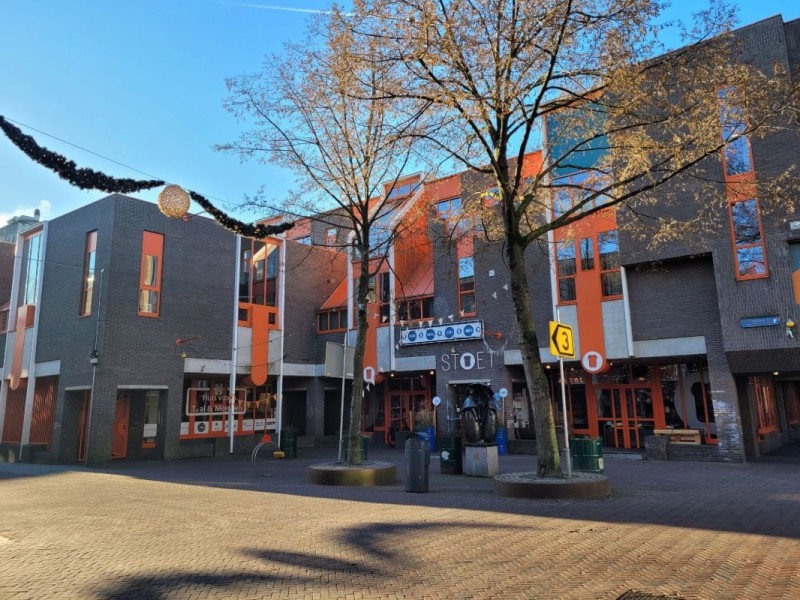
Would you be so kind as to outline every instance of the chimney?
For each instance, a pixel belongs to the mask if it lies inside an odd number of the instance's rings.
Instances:
[[[36,221],[39,221],[40,219],[40,209],[36,208],[34,212],[34,217]]]

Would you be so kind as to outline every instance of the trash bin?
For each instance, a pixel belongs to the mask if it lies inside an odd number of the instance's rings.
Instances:
[[[297,433],[293,431],[285,431],[285,430],[280,433],[280,448],[284,453],[286,458],[296,458],[297,454]]]
[[[504,455],[508,454],[508,437],[507,428],[504,426],[500,426],[497,428],[495,441],[498,447],[498,455]]]
[[[429,492],[429,475],[430,453],[428,442],[427,435],[422,433],[414,433],[409,435],[405,443],[406,483],[406,492]]]
[[[604,469],[602,442],[602,438],[590,438],[572,438],[570,441],[570,450],[572,457],[573,470],[580,471],[598,473],[602,473]]]
[[[368,448],[371,441],[371,437],[362,435],[360,439],[360,458],[362,461],[367,460],[368,456]],[[349,445],[347,436],[342,438],[343,456],[343,460],[347,461],[349,454],[348,447]]]
[[[440,451],[440,472],[443,474],[462,474],[463,470],[462,463],[462,441],[460,436],[444,436],[439,439]]]

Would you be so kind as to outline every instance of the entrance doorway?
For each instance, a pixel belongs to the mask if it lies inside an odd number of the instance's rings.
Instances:
[[[127,455],[128,437],[130,414],[130,395],[126,393],[119,393],[117,398],[112,445],[112,459],[119,458],[125,458]]]
[[[383,431],[386,444],[390,443],[394,437],[392,432],[401,431],[413,431],[416,425],[428,424],[432,414],[431,391],[431,377],[427,374],[402,377],[389,377],[386,382],[386,392],[384,402],[384,416],[388,417],[381,420],[376,419],[375,431]]]
[[[643,448],[645,436],[652,435],[656,427],[655,418],[653,386],[649,385],[613,385],[595,387],[598,429],[605,446],[620,448]]]

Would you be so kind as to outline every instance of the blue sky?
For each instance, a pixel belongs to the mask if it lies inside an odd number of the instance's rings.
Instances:
[[[243,126],[222,108],[226,77],[258,71],[267,54],[280,52],[283,41],[301,39],[309,11],[324,9],[330,0],[20,0],[0,0],[4,26],[0,41],[0,114],[155,176],[235,204],[264,185],[268,196],[279,200],[291,186],[292,174],[270,166],[240,162],[237,157],[212,151],[212,145],[234,140]],[[0,134],[0,226],[13,214],[30,214],[39,206],[44,218],[53,218],[102,197],[104,193],[76,189],[27,158]],[[738,0],[740,25],[781,13],[786,21],[800,17],[800,5],[790,0]],[[143,177],[137,173],[25,128],[42,144],[75,160],[79,164],[122,177]],[[688,15],[703,5],[700,0],[674,0],[667,17]],[[137,195],[154,201],[158,190]],[[257,216],[243,214],[249,221]]]

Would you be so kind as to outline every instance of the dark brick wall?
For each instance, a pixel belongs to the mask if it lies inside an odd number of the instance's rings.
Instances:
[[[61,360],[57,411],[52,456],[57,457],[62,436],[71,456],[75,438],[74,419],[64,413],[64,387],[91,385],[92,373],[88,358],[93,346],[98,314],[100,269],[104,268],[99,340],[100,363],[97,369],[90,439],[89,464],[101,464],[110,460],[117,385],[168,386],[161,394],[162,424],[159,433],[159,445],[165,457],[177,456],[183,384],[183,350],[190,356],[228,360],[230,355],[232,306],[229,291],[233,285],[234,237],[211,219],[192,217],[187,221],[167,219],[154,204],[121,195],[112,195],[50,222],[42,298],[37,361]],[[137,316],[141,261],[142,237],[144,230],[164,234],[160,314],[158,318]],[[86,232],[98,230],[97,279],[92,315],[85,317],[78,316]],[[176,339],[199,335],[189,348],[177,347]],[[60,429],[64,422],[70,423],[69,431]],[[61,460],[75,460],[65,455]]]
[[[10,300],[14,261],[15,244],[7,242],[0,241],[0,307]]]

